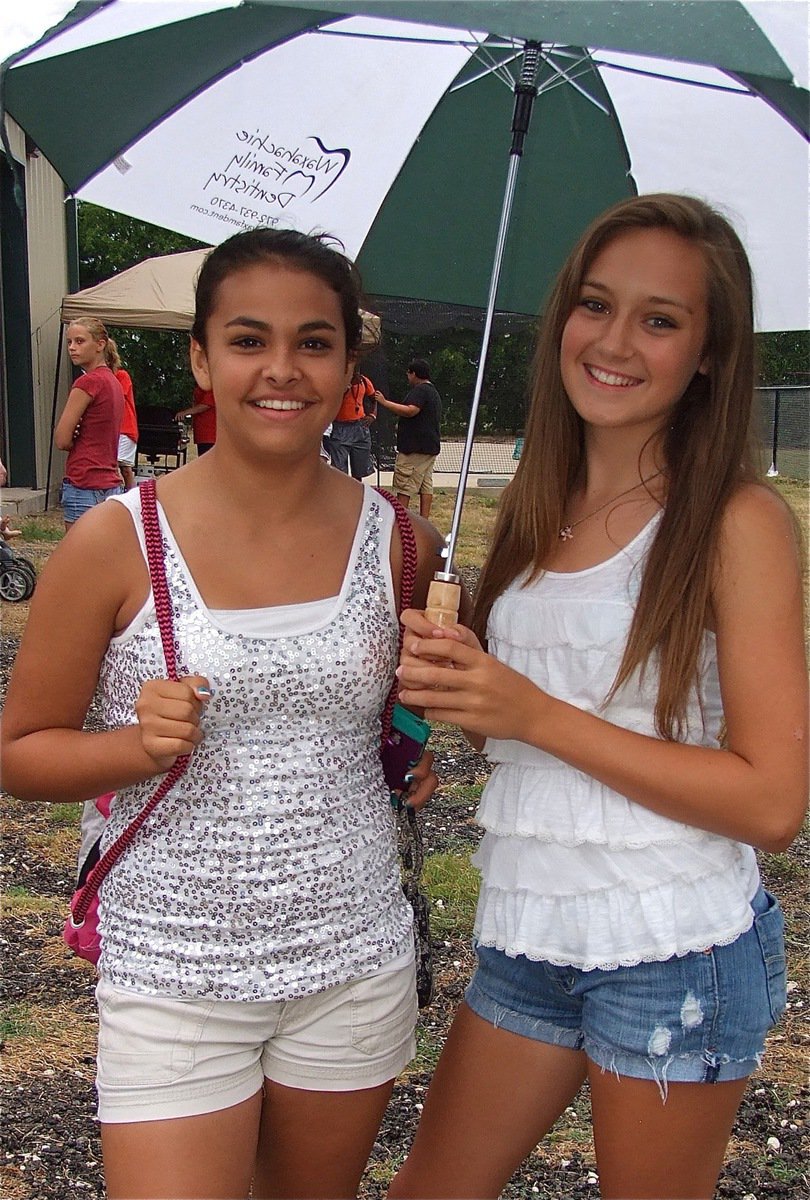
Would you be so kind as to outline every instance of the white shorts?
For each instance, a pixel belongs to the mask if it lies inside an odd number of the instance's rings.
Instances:
[[[131,438],[126,435],[120,434],[118,444],[118,462],[134,466],[136,460],[137,450],[137,443]]]
[[[287,1086],[316,1091],[351,1091],[375,1087],[397,1076],[414,1056],[417,1008],[414,959],[411,951],[369,976],[304,998],[284,1002],[193,1000],[141,995],[113,987],[102,978],[95,989],[100,1013],[97,1065],[98,1116],[106,1124],[177,1118],[219,1111],[246,1100],[261,1089],[264,1077]]]

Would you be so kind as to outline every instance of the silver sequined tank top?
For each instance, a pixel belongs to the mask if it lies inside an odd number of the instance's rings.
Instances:
[[[105,880],[99,897],[103,948],[99,971],[114,985],[141,993],[234,1000],[284,1000],[308,995],[367,974],[412,949],[412,913],[401,891],[393,818],[379,757],[380,717],[396,662],[397,624],[389,561],[393,509],[368,487],[340,594],[330,603],[279,608],[279,632],[257,636],[224,630],[203,603],[161,509],[167,579],[173,600],[180,672],[207,675],[215,692],[203,715],[204,739],[185,774]],[[101,667],[100,687],[104,717],[109,729],[135,723],[134,705],[143,681],[167,674],[151,595],[129,628],[112,640]],[[154,779],[119,792],[105,833],[104,848],[121,833],[154,791]],[[142,541],[138,489],[118,499],[130,510]],[[311,614],[290,634],[291,609]],[[222,570],[230,569],[225,546]]]

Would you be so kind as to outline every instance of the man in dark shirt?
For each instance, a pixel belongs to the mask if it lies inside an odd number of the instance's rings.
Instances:
[[[440,449],[441,397],[429,377],[429,366],[424,359],[413,359],[407,369],[409,390],[403,403],[389,401],[379,390],[374,394],[378,402],[399,416],[397,428],[397,453],[393,482],[393,488],[401,502],[408,508],[412,496],[419,496],[420,515],[427,518],[431,509],[433,493],[432,470]]]

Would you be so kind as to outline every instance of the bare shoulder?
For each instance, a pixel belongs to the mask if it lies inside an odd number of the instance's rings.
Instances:
[[[438,529],[428,520],[417,514],[410,513],[420,559],[424,556],[432,556],[441,558],[441,552],[445,544],[445,539]]]
[[[799,549],[799,533],[797,521],[790,507],[776,491],[766,484],[753,482],[739,486],[727,504],[721,526],[721,558],[763,553],[768,556],[773,552],[783,555],[786,551],[796,554]]]
[[[131,515],[119,501],[109,501],[92,508],[70,527],[49,560],[49,564],[75,563],[88,565],[94,562],[110,564],[112,555],[118,555],[130,544],[132,549],[137,550],[137,539]]]
[[[778,492],[767,483],[754,481],[742,484],[735,490],[726,507],[726,520],[735,521],[752,519],[777,520],[785,521],[788,528],[793,528],[793,519],[790,507]]]
[[[772,488],[762,484],[745,484],[737,488],[727,505],[721,522],[719,551],[714,570],[713,595],[715,607],[725,603],[735,608],[746,595],[756,595],[760,605],[766,608],[790,600],[795,606],[802,590],[802,551],[797,520],[790,508]]]
[[[52,555],[43,573],[34,598],[50,604],[52,609],[78,607],[86,614],[92,611],[99,618],[111,614],[114,625],[119,625],[121,612],[137,609],[148,593],[148,573],[131,515],[120,502],[107,501],[84,514],[68,531]]]

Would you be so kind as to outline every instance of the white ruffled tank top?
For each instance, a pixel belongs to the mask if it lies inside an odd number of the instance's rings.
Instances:
[[[483,874],[474,933],[481,944],[557,965],[607,969],[667,958],[731,942],[752,925],[751,900],[760,883],[753,847],[656,814],[544,751],[520,742],[488,739],[484,751],[495,767],[483,793],[477,819],[486,832],[473,861]],[[515,581],[494,603],[488,623],[489,651],[549,694],[625,728],[653,737],[659,671],[652,660],[642,678],[638,672],[605,704],[622,656],[639,593],[644,560],[661,518],[658,513],[625,549],[592,568],[570,573],[547,571],[527,586],[526,575]],[[723,718],[714,633],[705,631],[700,664],[700,696],[695,688],[688,701],[686,742],[716,748]]]

